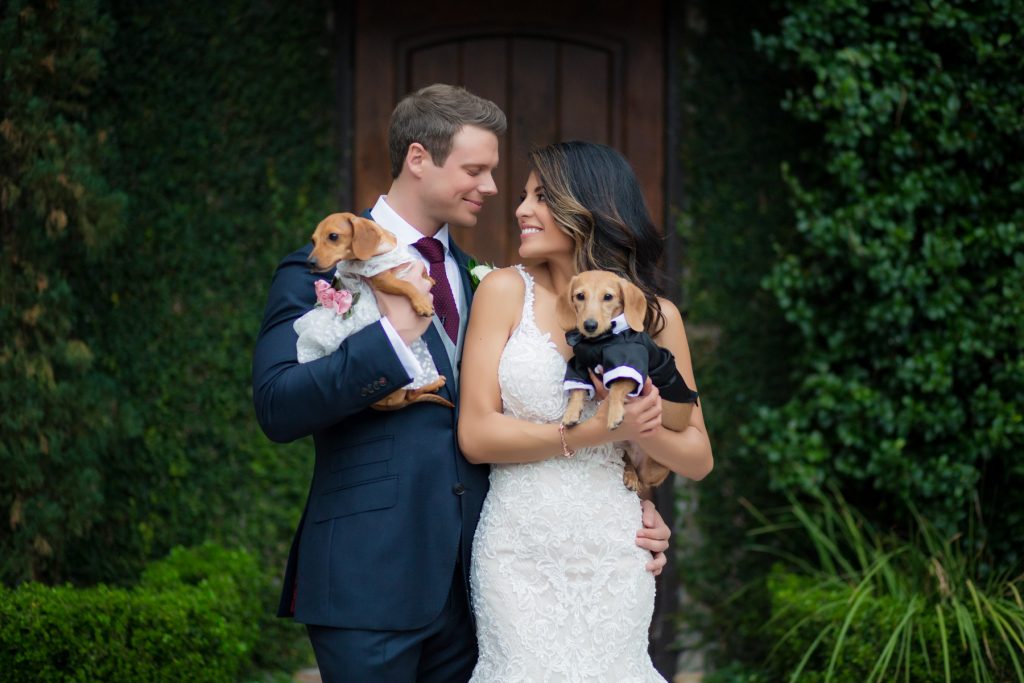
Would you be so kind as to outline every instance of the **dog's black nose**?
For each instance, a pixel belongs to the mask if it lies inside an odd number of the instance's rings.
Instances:
[[[598,321],[591,319],[587,319],[584,323],[583,327],[586,332],[593,333],[598,327]]]

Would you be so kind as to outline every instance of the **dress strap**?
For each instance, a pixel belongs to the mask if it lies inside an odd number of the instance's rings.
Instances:
[[[525,288],[523,308],[521,318],[522,321],[527,321],[532,327],[536,327],[534,316],[534,303],[535,299],[534,292],[534,281],[532,275],[527,271],[523,265],[519,264],[514,266],[524,280],[525,284]]]

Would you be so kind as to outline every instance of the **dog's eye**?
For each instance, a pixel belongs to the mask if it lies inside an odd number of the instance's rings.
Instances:
[[[330,233],[329,236],[329,240],[333,242],[334,242],[338,241],[339,237],[340,236],[336,233]]]
[[[614,298],[612,294],[610,293],[605,293],[603,297],[604,302],[605,301],[610,301]]]
[[[585,295],[581,292],[579,292],[575,294],[575,299],[579,301],[584,301],[585,299]]]

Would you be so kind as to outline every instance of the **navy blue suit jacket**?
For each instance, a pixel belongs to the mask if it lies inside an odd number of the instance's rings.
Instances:
[[[451,587],[457,557],[461,556],[463,572],[468,571],[471,544],[488,484],[488,466],[469,464],[460,453],[456,436],[457,410],[425,402],[385,413],[368,406],[410,382],[379,321],[351,336],[330,356],[299,365],[293,322],[315,305],[315,279],[331,277],[311,273],[306,262],[311,244],[283,259],[274,276],[253,359],[253,394],[258,421],[269,438],[284,443],[312,434],[315,447],[315,463],[309,496],[289,554],[279,613],[307,624],[375,630],[407,630],[426,626],[442,611]],[[448,380],[440,393],[457,404],[457,391],[447,353],[433,324],[424,335],[438,369]],[[459,265],[467,300],[472,296],[466,255],[452,243],[450,247]]]

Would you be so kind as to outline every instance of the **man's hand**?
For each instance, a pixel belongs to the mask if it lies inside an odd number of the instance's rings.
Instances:
[[[431,323],[432,318],[421,316],[416,313],[407,297],[400,295],[389,294],[374,290],[375,295],[382,317],[386,317],[406,344],[410,344],[424,334]],[[417,289],[429,295],[431,284],[425,276],[425,265],[420,261],[416,261],[410,268],[408,273],[402,278],[415,285]]]
[[[651,551],[654,557],[646,566],[647,570],[657,576],[661,573],[667,562],[665,552],[669,546],[668,541],[671,535],[671,531],[651,501],[642,500],[642,520],[643,526],[636,534],[636,545]]]

